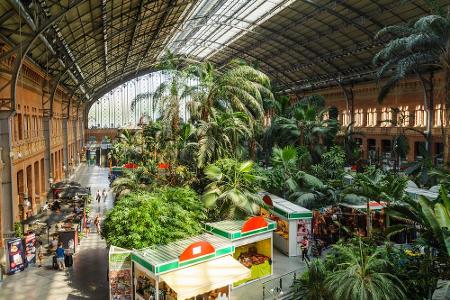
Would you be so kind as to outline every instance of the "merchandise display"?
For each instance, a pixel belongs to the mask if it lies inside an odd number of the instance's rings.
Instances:
[[[296,256],[301,255],[300,247],[299,244],[303,237],[311,235],[311,229],[312,211],[291,202],[275,195],[266,193],[260,193],[261,196],[266,205],[266,208],[261,208],[260,213],[262,217],[271,219],[276,222],[277,226],[273,239],[274,246],[283,253],[289,256]]]
[[[234,282],[232,287],[237,287],[245,283],[272,275],[272,260],[273,252],[272,243],[273,231],[275,230],[277,223],[261,216],[252,217],[247,220],[230,220],[211,223],[205,223],[206,230],[216,235],[224,237],[230,240],[235,248],[233,256],[238,261],[244,266],[250,269],[251,273],[248,278]]]

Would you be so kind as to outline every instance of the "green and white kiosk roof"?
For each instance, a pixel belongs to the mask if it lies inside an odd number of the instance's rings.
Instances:
[[[156,275],[176,270],[184,267],[213,259],[234,253],[234,247],[229,240],[205,232],[204,234],[175,242],[165,245],[160,245],[148,248],[133,251],[132,256],[132,261],[136,262],[147,269],[152,273]]]
[[[271,212],[277,214],[282,217],[289,220],[312,219],[312,211],[310,210],[295,204],[287,200],[275,195],[268,193],[261,193],[264,202],[268,205]]]
[[[207,231],[219,236],[226,238],[233,241],[239,239],[252,236],[263,233],[272,231],[276,229],[276,222],[271,220],[260,217],[253,217],[247,220],[226,220],[218,222],[204,224]]]

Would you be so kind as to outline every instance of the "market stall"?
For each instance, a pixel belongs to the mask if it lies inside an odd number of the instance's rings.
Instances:
[[[251,270],[251,277],[238,281],[233,284],[234,287],[262,278],[272,275],[273,239],[273,231],[276,227],[276,222],[257,216],[249,218],[247,221],[241,220],[228,220],[212,223],[206,223],[205,227],[208,232],[227,239],[231,242],[235,249],[233,257],[243,265]]]
[[[303,239],[304,236],[309,236],[311,232],[311,227],[312,211],[291,202],[275,195],[266,193],[262,193],[263,200],[267,206],[268,210],[261,208],[261,216],[271,219],[277,223],[277,228],[273,237],[273,243],[275,247],[288,256],[296,256],[301,255],[299,244]]]
[[[354,230],[356,235],[363,236],[367,236],[367,203],[358,204],[354,204],[340,203],[339,205],[342,209],[340,221],[342,225]],[[371,214],[371,227],[378,230],[383,230],[384,226],[385,218],[383,210],[387,203],[383,202],[369,201],[369,206]]]
[[[141,300],[156,300],[195,299],[228,300],[230,296],[230,288],[232,283],[247,278],[251,275],[249,270],[243,266],[231,256],[235,248],[229,240],[206,233],[201,235],[165,245],[160,245],[132,252],[132,259],[134,275],[134,299]]]

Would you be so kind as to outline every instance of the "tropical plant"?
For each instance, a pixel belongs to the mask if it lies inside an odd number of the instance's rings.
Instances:
[[[314,300],[325,300],[332,299],[332,293],[327,289],[325,285],[325,281],[329,273],[323,261],[318,259],[314,259],[308,264],[307,269],[298,279],[294,280],[294,295],[295,299]]]
[[[198,155],[197,159],[198,165],[201,168],[218,159],[225,157],[239,157],[239,154],[242,150],[239,142],[246,137],[250,137],[252,133],[247,122],[248,118],[244,113],[236,112],[218,112],[213,114],[209,121],[200,121],[197,128],[198,140]]]
[[[345,153],[340,146],[333,146],[327,151],[322,155],[321,163],[312,166],[312,174],[322,180],[327,182],[338,181],[342,181],[344,174],[344,169],[346,157]]]
[[[379,203],[384,202],[389,206],[391,204],[406,200],[407,196],[405,190],[408,179],[397,174],[385,174],[382,170],[371,168],[364,173],[357,173],[352,184],[343,191],[344,194],[343,201],[352,204],[358,204],[365,203],[367,208],[367,232],[370,237],[371,233],[371,218],[370,201],[375,201]],[[389,220],[386,221],[387,225],[389,225]]]
[[[144,187],[139,184],[137,176],[135,172],[131,171],[127,171],[120,177],[114,180],[111,186],[112,190],[112,191],[115,195],[116,199],[118,199],[123,195],[130,193]]]
[[[440,103],[443,105],[445,101],[446,109],[446,119],[450,120],[450,12],[445,15],[431,15],[425,16],[416,21],[412,26],[406,25],[396,25],[387,27],[381,30],[376,37],[382,37],[390,35],[391,39],[386,45],[374,58],[374,62],[383,64],[378,73],[378,77],[384,76],[390,69],[395,68],[394,73],[380,91],[379,100],[383,99],[395,85],[409,73],[416,73],[422,81],[426,100],[425,106],[428,112],[427,137],[428,151],[431,151],[431,128],[433,124],[433,114],[431,113],[434,107],[433,77],[425,78],[422,74],[427,70],[442,69],[444,74],[443,78],[444,96]],[[441,127],[444,139],[444,149],[448,149],[448,138],[445,127]],[[444,161],[447,162],[448,156],[447,151],[444,156]]]
[[[205,218],[205,210],[196,193],[192,190],[188,188],[161,188],[152,192],[140,191],[134,192],[122,197],[116,204],[112,210],[108,212],[103,224],[102,234],[105,238],[108,245],[112,245],[129,249],[138,249],[159,244],[164,244],[201,233],[203,229],[201,223]]]
[[[221,159],[207,166],[204,171],[209,183],[206,187],[202,199],[206,207],[215,209],[214,213],[218,216],[231,219],[242,217],[246,215],[253,215],[259,213],[259,208],[263,205],[262,198],[257,194],[260,190],[260,184],[263,179],[255,174],[254,167],[254,163],[251,161],[240,162],[233,159]]]
[[[434,200],[431,200],[421,195],[419,197],[418,201],[406,199],[403,203],[399,203],[390,207],[385,211],[391,216],[398,217],[412,221],[412,223],[392,226],[389,231],[391,234],[403,230],[419,230],[422,238],[426,243],[428,247],[439,249],[444,256],[450,257],[450,234],[449,230],[450,226],[450,201],[447,190],[442,186],[441,186],[438,198]]]
[[[267,75],[253,67],[246,64],[241,61],[234,60],[229,63],[225,72],[219,73],[212,64],[208,63],[192,66],[193,74],[199,78],[199,85],[194,89],[193,94],[192,101],[189,105],[191,111],[196,118],[207,122],[213,113],[213,109],[223,111],[231,109],[235,112],[245,113],[249,117],[249,121],[258,120],[264,116],[263,103],[263,99],[273,99],[273,95],[270,89],[270,81]]]
[[[371,250],[372,247],[364,245],[360,239],[357,247],[345,245],[334,245],[333,249],[339,257],[339,261],[336,267],[327,277],[325,283],[327,289],[332,292],[332,298],[336,299],[359,300],[374,300],[378,299],[393,300],[401,300],[405,299],[405,289],[403,284],[390,270],[392,266],[391,263],[385,256],[382,249]]]
[[[270,138],[274,143],[282,146],[287,145],[295,145],[307,147],[314,162],[320,161],[320,156],[324,150],[324,141],[328,135],[328,132],[332,130],[337,124],[336,120],[329,119],[325,120],[323,116],[326,110],[318,110],[317,107],[309,105],[305,106],[299,105],[291,111],[291,117],[276,117],[273,121],[271,127],[268,131]]]

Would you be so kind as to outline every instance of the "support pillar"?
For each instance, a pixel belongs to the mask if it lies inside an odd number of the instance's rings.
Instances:
[[[51,168],[50,164],[54,162],[50,162],[50,158],[51,146],[50,139],[51,141],[51,117],[47,116],[44,116],[43,120],[44,138],[45,142],[44,157],[44,170],[45,178],[43,178],[45,185],[45,190],[48,191],[50,190],[50,186],[49,179],[55,175],[51,173]]]
[[[12,132],[10,119],[12,118],[14,112],[8,111],[0,111],[0,142],[1,162],[3,166],[1,177],[2,191],[1,189],[2,196],[0,204],[2,205],[1,209],[2,229],[3,234],[7,234],[13,231],[14,214],[12,176],[12,161],[11,157],[12,153]],[[4,239],[2,235],[0,239]]]
[[[68,161],[69,163],[68,156],[68,130],[67,125],[68,127],[68,118],[64,118],[62,121],[63,139],[63,166],[64,178],[67,178],[68,173],[68,165],[69,167]]]
[[[77,165],[80,163],[78,154],[80,150],[79,151],[78,142],[78,129],[77,131],[78,120],[74,120],[72,123],[73,128],[72,132],[73,130],[74,146],[74,154],[75,165]]]

